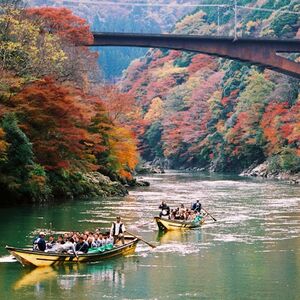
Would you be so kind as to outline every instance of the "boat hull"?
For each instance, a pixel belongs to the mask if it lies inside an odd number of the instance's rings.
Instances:
[[[178,220],[173,220],[165,219],[158,217],[156,217],[154,218],[158,226],[159,230],[165,231],[176,230],[182,230],[193,229],[198,228],[203,224],[204,220],[199,222],[184,221]]]
[[[139,240],[136,237],[131,239],[126,239],[126,244],[118,246],[110,250],[107,250],[103,252],[87,254],[78,254],[77,257],[75,255],[67,254],[50,253],[39,251],[34,251],[30,249],[17,248],[6,246],[6,249],[24,266],[42,267],[58,265],[97,262],[107,259],[116,258],[114,257],[130,255],[134,253]]]

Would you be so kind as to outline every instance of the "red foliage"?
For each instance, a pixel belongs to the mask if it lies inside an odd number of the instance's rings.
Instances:
[[[78,162],[82,156],[85,147],[83,141],[90,139],[86,129],[89,122],[89,118],[90,114],[85,105],[80,102],[81,96],[80,91],[71,87],[66,87],[61,85],[50,78],[45,78],[44,80],[38,81],[25,87],[14,99],[13,103],[16,105],[16,109],[22,121],[23,127],[33,144],[34,151],[38,161],[48,169],[53,169],[70,167]]]
[[[215,69],[216,60],[213,58],[207,55],[201,54],[196,54],[192,59],[191,63],[188,67],[188,70],[189,74],[195,73],[196,72],[203,68],[211,68]]]
[[[286,116],[288,109],[288,105],[286,102],[282,103],[271,102],[266,108],[265,112],[263,115],[261,122],[261,126],[263,130],[265,137],[268,141],[268,145],[267,149],[269,153],[274,153],[278,152],[283,144],[285,139],[289,136],[290,132],[291,132],[289,128],[290,124],[283,124],[283,116]],[[282,132],[282,126],[286,127]]]
[[[75,44],[91,44],[93,41],[93,36],[90,31],[90,27],[87,23],[85,19],[79,17],[74,15],[71,10],[65,8],[43,7],[38,8],[30,8],[26,9],[27,14],[29,17],[42,20],[43,25],[43,29],[52,33],[59,35],[64,40],[70,43]]]

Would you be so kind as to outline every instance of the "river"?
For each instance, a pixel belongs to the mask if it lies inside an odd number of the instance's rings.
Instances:
[[[279,182],[240,178],[231,176],[173,172],[142,178],[151,182],[151,187],[133,189],[126,198],[106,199],[94,199],[57,204],[52,206],[1,208],[0,219],[0,299],[73,299],[195,299],[300,299],[300,188]],[[37,232],[41,230],[51,230],[56,233],[71,230],[92,230],[97,227],[104,229],[109,227],[116,215],[121,215],[129,230],[139,234],[147,240],[158,245],[154,250],[139,242],[136,253],[131,256],[89,265],[76,265],[69,267],[26,269],[11,259],[4,248],[6,244],[18,246],[29,245]],[[160,236],[152,218],[158,214],[158,205],[164,199],[172,208],[182,203],[188,206],[196,199],[200,199],[203,205],[218,221],[208,220],[201,229],[182,232],[170,232]]]

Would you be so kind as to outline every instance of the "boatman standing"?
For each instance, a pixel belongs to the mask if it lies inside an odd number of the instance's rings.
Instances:
[[[201,204],[198,199],[194,204],[193,202],[192,209],[193,211],[201,213],[199,212],[201,212],[201,208],[202,208]]]
[[[124,225],[121,221],[121,219],[118,215],[116,218],[116,219],[115,223],[114,221],[111,227],[110,234],[113,238],[114,240],[114,244],[119,240],[121,240],[122,244],[125,244],[124,238],[124,234],[126,230]]]
[[[169,218],[170,218],[170,208],[166,203],[165,201],[162,201],[161,206],[160,204],[159,209],[161,209],[161,211],[159,215],[160,219],[163,216]]]

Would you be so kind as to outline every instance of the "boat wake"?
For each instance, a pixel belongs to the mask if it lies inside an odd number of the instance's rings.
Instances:
[[[5,256],[0,257],[0,263],[10,263],[17,262],[17,261],[13,256],[9,255]]]
[[[142,256],[145,257],[151,255],[155,255],[159,253],[175,253],[179,255],[183,256],[195,253],[199,253],[200,251],[208,248],[209,247],[209,243],[197,244],[193,244],[171,243],[167,243],[169,244],[165,244],[159,245],[153,249],[149,249],[149,247],[145,245],[138,245],[136,252],[138,256]]]

